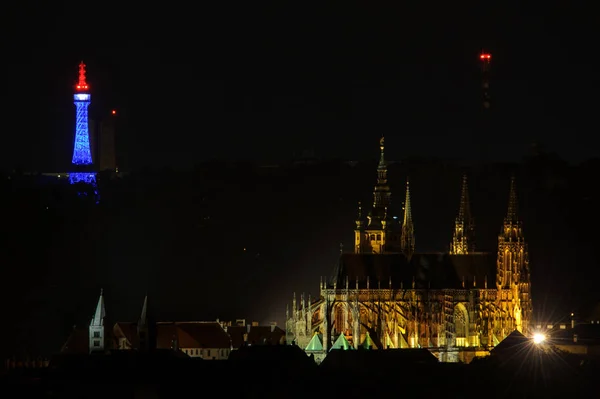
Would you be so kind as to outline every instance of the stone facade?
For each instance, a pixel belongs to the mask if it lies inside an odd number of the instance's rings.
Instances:
[[[473,223],[470,219],[466,178],[464,178],[459,211],[450,247],[450,253],[414,253],[414,236],[409,187],[407,182],[402,222],[388,218],[388,208],[391,204],[391,193],[387,183],[383,138],[380,143],[381,153],[373,207],[364,221],[361,206],[356,223],[354,253],[342,254],[331,278],[321,281],[318,298],[293,298],[291,312],[287,311],[286,340],[305,349],[315,334],[320,335],[325,353],[342,333],[356,350],[368,339],[371,349],[406,348],[430,348],[441,361],[462,360],[461,351],[483,353],[496,345],[514,330],[528,333],[532,307],[531,303],[528,253],[521,223],[517,217],[517,197],[514,177],[511,181],[508,209],[499,237],[497,253],[476,252],[471,241]]]

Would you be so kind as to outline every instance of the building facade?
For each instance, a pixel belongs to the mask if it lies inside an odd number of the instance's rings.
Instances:
[[[532,309],[528,253],[521,222],[518,218],[515,179],[511,180],[507,213],[498,238],[497,253],[476,252],[473,237],[473,222],[470,214],[467,181],[464,176],[458,214],[448,253],[416,253],[414,228],[410,200],[410,188],[407,181],[402,220],[391,217],[391,192],[387,179],[383,137],[380,142],[380,157],[372,207],[365,213],[360,203],[354,232],[355,252],[342,254],[331,277],[320,282],[319,298],[293,298],[291,311],[287,312],[286,330],[288,343],[293,342],[312,353],[316,350],[325,353],[342,337],[355,349],[361,347],[373,349],[404,348],[429,348],[443,360],[457,359],[457,353],[468,349],[472,351],[487,350],[495,346],[514,330],[528,333]]]

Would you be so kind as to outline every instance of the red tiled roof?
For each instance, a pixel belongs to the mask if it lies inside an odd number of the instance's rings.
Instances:
[[[89,349],[89,333],[87,327],[83,328],[79,328],[75,327],[72,331],[61,349],[61,353],[70,354],[84,354],[88,353]]]
[[[159,349],[172,349],[174,339],[178,338],[178,330],[174,323],[157,323],[156,330],[156,347]]]
[[[113,333],[118,347],[118,342],[120,338],[126,338],[128,342],[133,348],[137,348],[139,345],[139,341],[137,329],[137,323],[131,322],[117,322],[113,327]]]
[[[78,327],[74,328],[61,349],[61,353],[68,354],[89,354],[89,328],[87,327]],[[105,326],[105,350],[116,349],[115,338],[111,329]]]
[[[264,326],[250,326],[248,332],[248,327],[237,326],[227,327],[227,332],[231,338],[233,348],[240,348],[246,342],[251,345],[275,345],[282,344],[285,339],[285,331],[278,327]],[[245,339],[245,335],[247,335],[247,339]]]
[[[218,322],[157,322],[156,327],[156,349],[172,349],[175,338],[179,348],[231,349],[231,338]],[[139,340],[136,322],[117,322],[112,329],[106,327],[105,337],[105,349],[117,349],[119,338],[126,338],[132,348],[139,349]],[[61,353],[76,354],[87,354],[89,350],[89,334],[88,327],[75,328],[61,349]]]
[[[231,348],[231,340],[228,334],[224,330],[218,322],[177,322],[165,323],[157,322],[158,342],[157,343],[159,348],[164,348],[166,343],[170,347],[175,333],[178,340],[179,348]]]

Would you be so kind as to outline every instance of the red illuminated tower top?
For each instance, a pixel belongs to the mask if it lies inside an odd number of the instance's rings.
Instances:
[[[491,55],[490,53],[482,52],[479,56],[479,58],[482,63],[482,67],[484,71],[490,70],[489,69],[491,61]]]
[[[86,81],[86,74],[85,65],[82,60],[79,66],[79,80],[77,85],[76,86],[76,90],[80,92],[85,92],[89,89],[88,85]]]

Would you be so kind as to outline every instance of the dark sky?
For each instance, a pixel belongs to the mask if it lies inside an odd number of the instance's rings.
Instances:
[[[409,156],[436,156],[467,158],[520,159],[534,139],[571,161],[597,156],[597,138],[589,133],[595,109],[597,81],[592,13],[569,3],[545,3],[542,8],[513,1],[486,2],[486,8],[477,3],[420,2],[416,5],[394,1],[363,3],[327,2],[251,2],[175,7],[164,3],[127,8],[110,2],[32,5],[22,2],[3,10],[2,37],[2,166],[44,170],[61,168],[70,160],[74,120],[71,89],[77,77],[77,63],[83,59],[87,64],[93,98],[91,113],[97,119],[113,108],[119,111],[118,139],[123,168],[166,165],[186,166],[212,158],[267,160],[288,159],[310,149],[323,158],[367,159],[373,156],[364,144],[383,133],[403,144],[387,150],[393,160]],[[492,119],[481,125],[478,53],[484,48],[493,54]],[[486,153],[477,153],[486,142]]]

